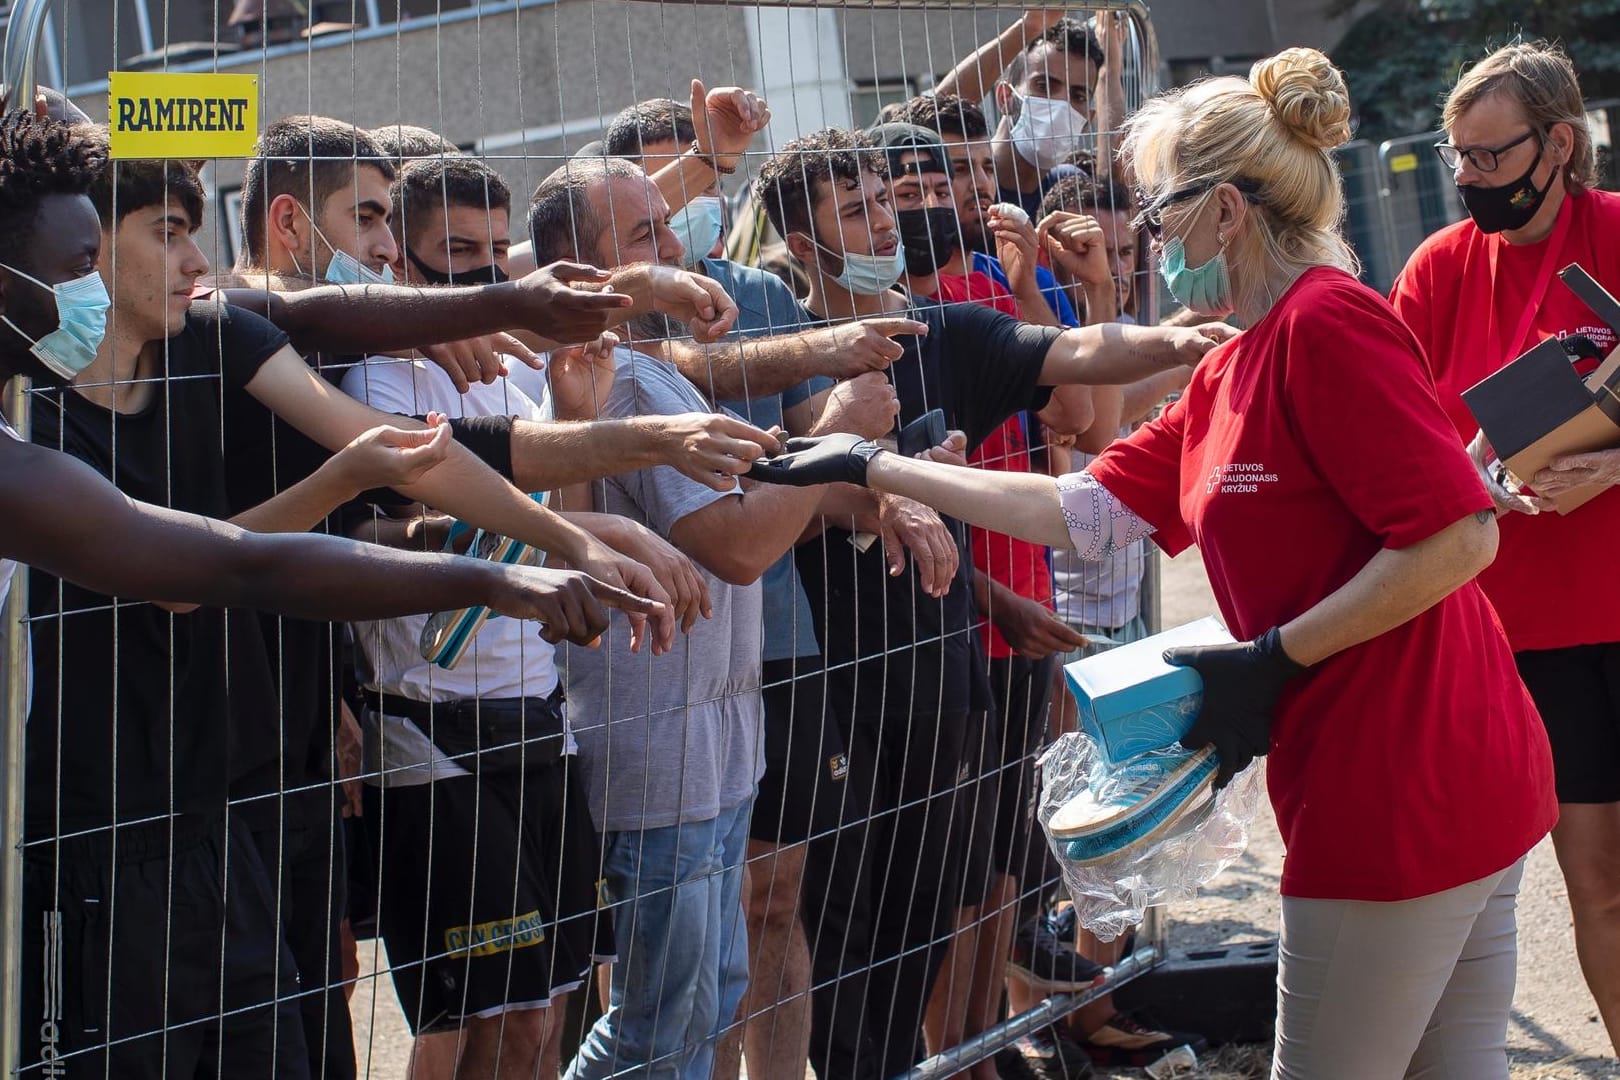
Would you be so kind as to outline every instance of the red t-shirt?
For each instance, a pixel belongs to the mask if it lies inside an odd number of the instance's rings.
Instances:
[[[995,532],[975,527],[970,530],[974,566],[1016,594],[1051,607],[1053,591],[1047,548]],[[971,465],[994,471],[1027,472],[1033,471],[1024,413],[1010,418],[992,434],[969,459]],[[975,271],[965,276],[939,274],[936,298],[947,303],[973,302],[988,306],[1021,320],[1021,309],[1012,294],[986,274]],[[980,623],[990,658],[1006,658],[1017,655],[988,618]]]
[[[1586,334],[1606,354],[1617,346],[1616,336],[1555,275],[1569,263],[1577,263],[1612,294],[1620,295],[1620,193],[1591,191],[1566,199],[1553,234],[1538,244],[1516,246],[1482,232],[1468,219],[1434,234],[1414,253],[1393,288],[1392,303],[1420,341],[1433,370],[1440,401],[1465,443],[1479,428],[1459,394],[1547,337]],[[1478,579],[1500,615],[1515,650],[1531,650],[1620,641],[1620,577],[1594,570],[1612,560],[1614,540],[1620,533],[1620,491],[1609,490],[1571,514],[1506,515],[1500,520],[1501,540],[1497,559]],[[1539,309],[1526,326],[1524,312]],[[1512,340],[1522,325],[1526,331],[1520,340]]]
[[[1198,544],[1220,609],[1235,637],[1252,638],[1305,612],[1354,577],[1381,550],[1407,547],[1492,504],[1438,403],[1416,342],[1382,297],[1340,271],[1317,267],[1301,277],[1263,320],[1204,359],[1180,401],[1090,465],[1091,474],[1157,530],[1153,538],[1170,554]],[[1543,726],[1516,672],[1506,638],[1482,590],[1470,582],[1413,620],[1324,660],[1288,685],[1277,705],[1267,784],[1287,851],[1281,891],[1295,897],[1396,901],[1452,888],[1506,868],[1545,835],[1556,819],[1551,757]]]

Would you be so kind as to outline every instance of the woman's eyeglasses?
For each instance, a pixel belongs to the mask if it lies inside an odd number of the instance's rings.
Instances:
[[[1174,191],[1156,200],[1148,201],[1144,193],[1137,191],[1137,201],[1146,207],[1130,225],[1132,232],[1146,229],[1152,239],[1157,240],[1161,237],[1163,227],[1162,214],[1168,207],[1200,196],[1228,181],[1218,180],[1206,180]],[[1258,203],[1259,184],[1247,178],[1238,178],[1230,181],[1250,203]]]
[[[1444,142],[1434,144],[1434,149],[1446,167],[1455,170],[1459,167],[1464,157],[1481,173],[1495,172],[1500,163],[1501,155],[1538,134],[1533,128],[1507,143],[1494,148],[1477,147],[1463,148]]]

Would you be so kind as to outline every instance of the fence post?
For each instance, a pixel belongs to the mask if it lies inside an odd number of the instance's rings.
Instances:
[[[12,105],[19,108],[32,109],[36,87],[35,72],[38,45],[43,32],[45,18],[49,9],[49,0],[18,0],[13,6],[5,37],[3,53],[3,70],[0,74]]]
[[[22,1068],[20,1014],[22,963],[24,763],[25,722],[28,714],[31,671],[28,622],[28,568],[19,566],[13,575],[8,602],[4,610],[5,646],[3,658],[4,720],[0,735],[0,772],[5,787],[0,810],[0,912],[0,1076],[13,1076]],[[0,77],[11,106],[32,111],[36,89],[35,66],[50,0],[19,0],[13,5],[0,58]],[[29,439],[29,380],[20,376],[11,379],[6,392],[5,411],[21,439]]]
[[[21,1067],[20,1011],[22,966],[24,763],[25,723],[29,707],[30,667],[27,566],[18,566],[13,574],[8,603],[4,610],[4,653],[2,658],[4,687],[4,720],[0,732],[0,771],[3,776],[3,803],[0,809],[0,912],[0,1077],[14,1076]],[[29,380],[18,375],[9,381],[5,412],[24,441],[30,436],[28,417]]]

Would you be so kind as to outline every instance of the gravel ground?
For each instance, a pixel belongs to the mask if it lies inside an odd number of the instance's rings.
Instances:
[[[1576,965],[1565,891],[1549,843],[1543,843],[1530,856],[1520,901],[1520,970],[1509,1041],[1513,1080],[1620,1080],[1620,1070]],[[1196,901],[1171,912],[1171,948],[1201,947],[1274,936],[1280,908],[1276,890],[1282,862],[1282,843],[1268,814],[1257,826],[1248,853]],[[366,976],[351,1003],[362,1076],[402,1079],[410,1045],[381,955],[369,942],[361,944],[361,972]],[[1165,564],[1163,583],[1164,625],[1175,625],[1215,611],[1207,583],[1195,551]],[[1268,1047],[1228,1047],[1208,1056],[1196,1076],[1219,1080],[1261,1080],[1270,1068]],[[1100,1074],[1109,1078],[1143,1077],[1141,1070]]]

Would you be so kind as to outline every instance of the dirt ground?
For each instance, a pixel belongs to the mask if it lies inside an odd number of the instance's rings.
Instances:
[[[1519,904],[1520,963],[1509,1041],[1513,1080],[1576,1080],[1620,1078],[1620,1069],[1577,967],[1565,890],[1549,842],[1543,842],[1529,858]],[[1276,890],[1282,863],[1282,843],[1269,816],[1257,830],[1245,857],[1193,903],[1170,912],[1172,948],[1248,940],[1275,934],[1280,911]],[[1212,597],[1195,551],[1163,564],[1163,623],[1173,625],[1214,612]],[[1209,1061],[1208,1077],[1230,1080],[1265,1077],[1270,1055],[1254,1048],[1229,1048]],[[1110,1075],[1141,1077],[1140,1071]]]
[[[1544,843],[1531,854],[1520,899],[1520,959],[1518,987],[1509,1038],[1513,1080],[1620,1080],[1620,1071],[1576,964],[1566,897],[1550,845]],[[1247,855],[1193,903],[1170,912],[1172,949],[1254,940],[1276,934],[1279,906],[1276,890],[1282,863],[1282,841],[1269,817],[1258,825]],[[361,947],[361,971],[365,977],[351,1004],[362,1076],[402,1080],[410,1045],[379,950],[364,942]],[[1164,623],[1172,626],[1213,612],[1215,607],[1195,552],[1165,564],[1163,576]],[[1228,1047],[1207,1056],[1196,1076],[1213,1080],[1263,1080],[1269,1070],[1269,1047]],[[1111,1078],[1143,1077],[1141,1070],[1101,1074]]]

